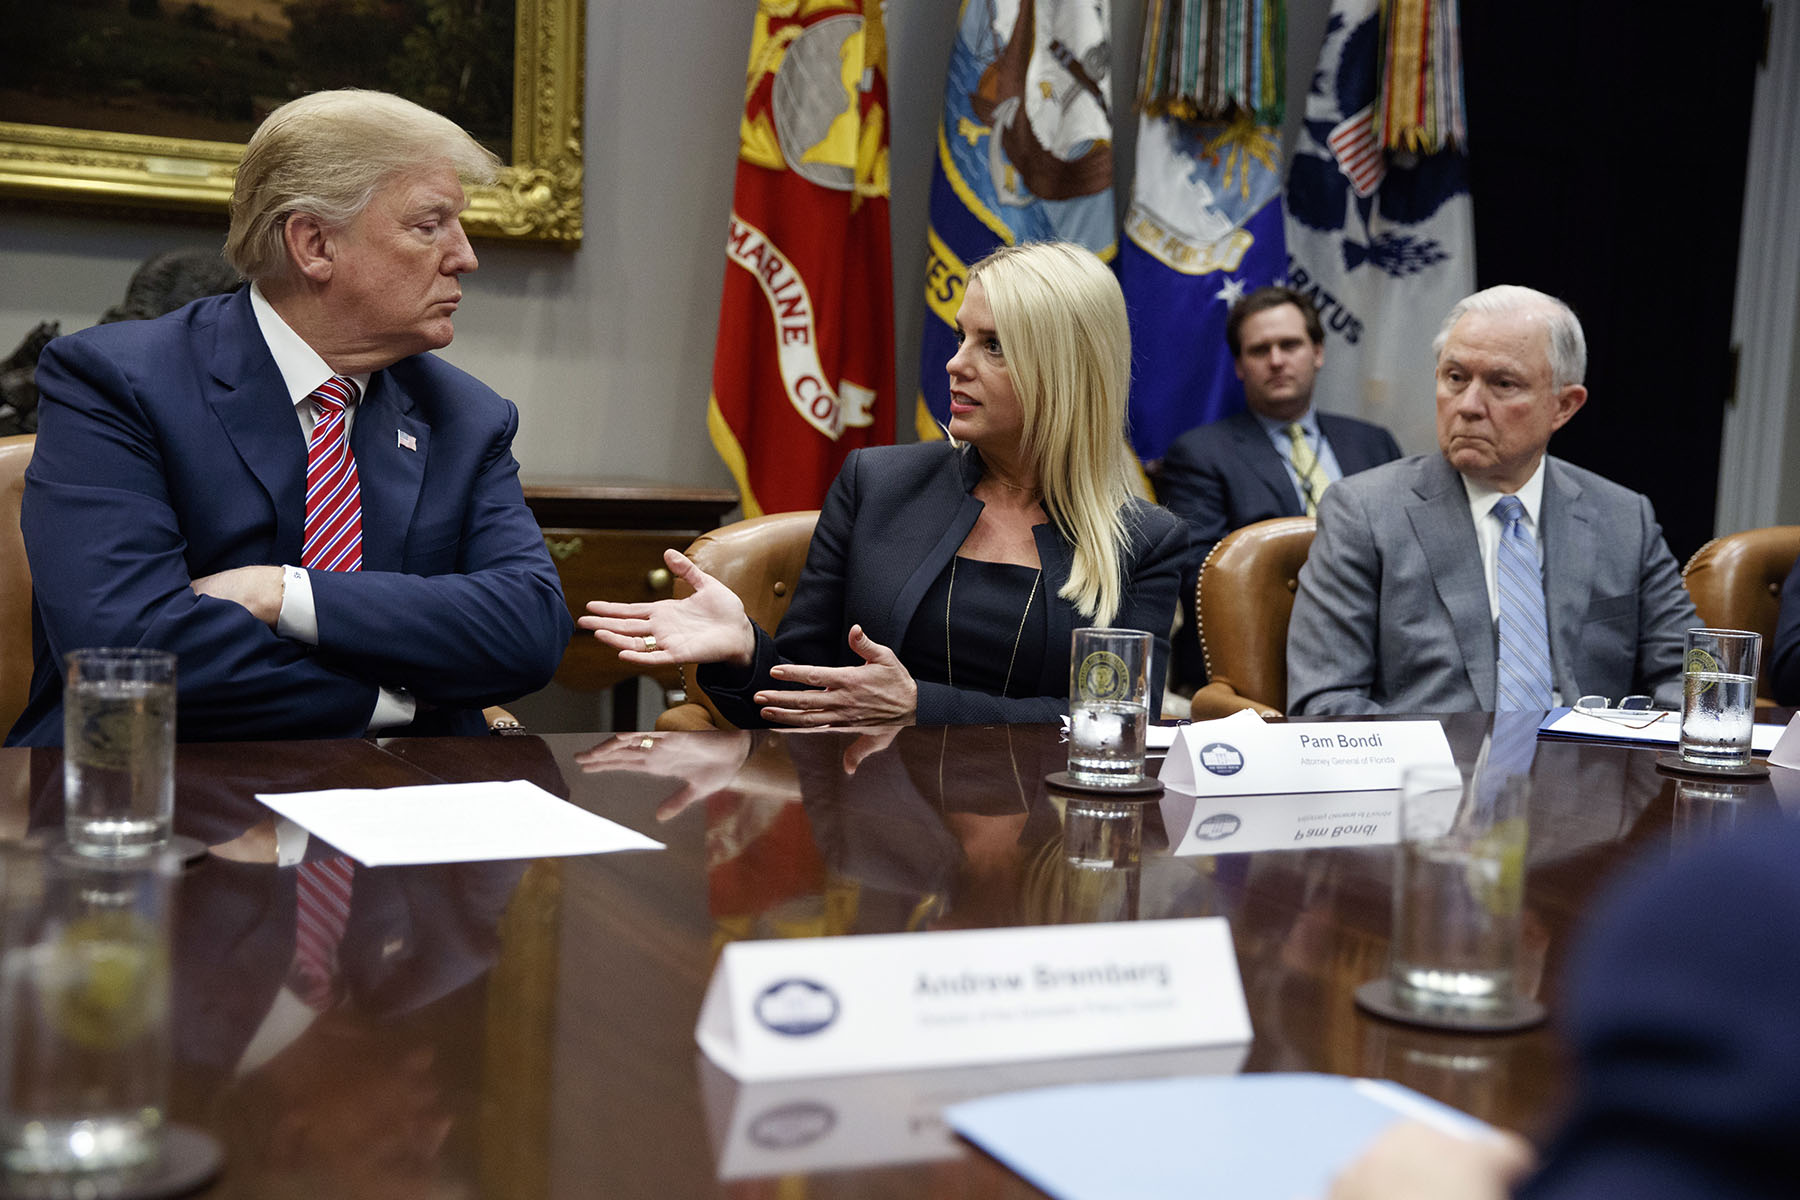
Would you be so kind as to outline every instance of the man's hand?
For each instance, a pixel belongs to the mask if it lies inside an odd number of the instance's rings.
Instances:
[[[766,690],[754,696],[764,718],[782,725],[809,726],[836,725],[907,725],[916,722],[917,684],[892,650],[870,639],[859,625],[853,625],[848,636],[849,647],[865,661],[857,667],[825,667],[790,664],[775,665],[769,674],[775,679],[817,689],[812,691]]]
[[[1496,1137],[1461,1138],[1417,1122],[1407,1121],[1389,1128],[1334,1180],[1329,1200],[1507,1200],[1513,1187],[1534,1165],[1535,1153],[1527,1142],[1510,1132]]]
[[[258,566],[235,568],[194,580],[189,585],[196,594],[231,601],[245,608],[272,629],[277,627],[284,593],[284,576],[281,566]]]

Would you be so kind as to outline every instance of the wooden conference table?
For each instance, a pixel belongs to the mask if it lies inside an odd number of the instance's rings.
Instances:
[[[719,947],[735,939],[1215,915],[1229,917],[1255,1029],[1245,1071],[1320,1071],[1391,1078],[1499,1124],[1540,1135],[1555,1118],[1566,1076],[1552,1032],[1459,1037],[1382,1023],[1353,1008],[1354,987],[1384,970],[1392,849],[1377,845],[1172,858],[1159,806],[1144,810],[1139,863],[1097,848],[1095,823],[1048,800],[1040,779],[1063,764],[1058,730],[1035,727],[915,728],[881,733],[686,733],[182,746],[178,759],[178,830],[229,848],[185,872],[176,920],[173,1117],[217,1133],[231,1160],[210,1196],[1034,1196],[1034,1188],[941,1131],[935,1105],[999,1076],[864,1079],[770,1091],[740,1087],[702,1060],[692,1032]],[[255,792],[527,777],[580,805],[667,843],[667,850],[537,861],[360,870],[343,950],[346,1000],[253,1070],[242,1064],[292,961],[294,870],[276,868]],[[1528,970],[1542,970],[1538,994],[1555,1012],[1561,963],[1590,895],[1626,861],[1716,833],[1778,804],[1771,785],[1692,786],[1655,773],[1652,751],[1546,740],[1534,758],[1525,926]],[[57,822],[58,751],[2,750],[0,779],[34,800],[33,825]],[[1489,719],[1476,713],[1444,721],[1460,759],[1472,760]]]

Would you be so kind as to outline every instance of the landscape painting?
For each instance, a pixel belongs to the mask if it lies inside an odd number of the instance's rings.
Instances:
[[[207,209],[222,206],[241,147],[268,112],[293,97],[328,88],[367,87],[399,93],[453,119],[511,166],[493,194],[474,197],[471,225],[475,231],[573,242],[579,238],[582,0],[54,0],[0,0],[0,195]]]

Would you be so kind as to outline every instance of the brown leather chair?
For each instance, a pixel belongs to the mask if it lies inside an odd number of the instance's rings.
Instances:
[[[1313,540],[1317,521],[1307,516],[1270,519],[1234,530],[1214,546],[1203,565],[1196,590],[1195,610],[1209,681],[1192,699],[1192,717],[1197,720],[1221,717],[1246,708],[1267,716],[1283,716],[1286,700],[1286,635],[1299,573]]]
[[[1758,689],[1759,704],[1773,705],[1768,678],[1768,664],[1778,619],[1782,586],[1800,553],[1800,524],[1754,529],[1713,539],[1696,551],[1683,569],[1683,579],[1703,625],[1760,632],[1763,636],[1762,671]]]
[[[786,612],[807,553],[819,512],[811,510],[754,518],[713,530],[692,542],[685,554],[708,574],[728,586],[740,597],[750,618],[772,634]],[[733,728],[696,683],[693,665],[681,667],[688,702],[672,707],[659,715],[656,726],[658,730]],[[678,580],[672,589],[675,599],[691,594],[693,590]]]
[[[19,522],[24,473],[33,453],[36,437],[30,434],[0,438],[0,737],[10,728],[25,707],[33,665],[31,629],[31,578]]]

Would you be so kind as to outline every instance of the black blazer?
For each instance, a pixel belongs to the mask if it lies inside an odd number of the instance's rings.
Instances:
[[[768,676],[778,661],[844,667],[860,663],[846,642],[851,625],[860,623],[870,638],[897,651],[922,598],[975,525],[984,505],[970,494],[984,468],[975,450],[935,441],[852,451],[828,492],[793,599],[774,639],[759,628],[754,662],[748,673],[715,663],[700,667],[699,681],[726,717],[741,728],[766,725],[752,699],[756,691],[779,686]],[[1037,526],[1035,534],[1049,608],[1044,642],[1019,646],[1020,678],[1035,680],[1031,698],[1006,698],[923,680],[918,681],[918,724],[1015,723],[1053,721],[1066,713],[1072,629],[1090,623],[1057,594],[1069,577],[1074,547],[1052,523]],[[1114,626],[1150,631],[1154,637],[1151,698],[1153,716],[1159,711],[1180,571],[1188,549],[1187,530],[1165,510],[1134,499],[1126,512],[1130,540],[1124,557],[1125,589]]]

